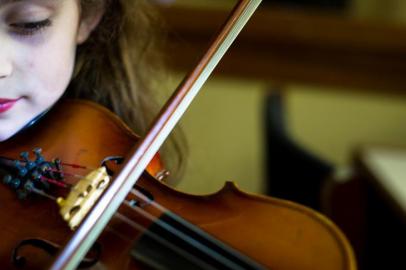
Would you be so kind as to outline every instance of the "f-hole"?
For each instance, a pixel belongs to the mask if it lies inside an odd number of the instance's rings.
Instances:
[[[30,239],[26,239],[22,241],[13,249],[12,254],[12,259],[11,257],[12,264],[18,268],[24,268],[27,264],[29,260],[25,257],[20,255],[23,248],[30,246],[41,250],[53,257],[57,255],[61,248],[59,245],[43,239],[35,238]],[[82,261],[79,266],[79,268],[89,268],[94,266],[99,260],[101,253],[101,248],[100,244],[96,242],[91,249],[87,255]]]

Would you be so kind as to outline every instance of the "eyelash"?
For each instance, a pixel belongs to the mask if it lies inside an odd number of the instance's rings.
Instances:
[[[10,24],[10,25],[15,33],[22,36],[31,36],[35,34],[39,33],[52,24],[50,20],[46,18],[46,20],[34,22],[16,23]]]

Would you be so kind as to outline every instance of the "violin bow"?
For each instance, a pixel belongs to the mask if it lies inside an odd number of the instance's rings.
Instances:
[[[112,183],[107,189],[62,250],[50,268],[52,270],[72,270],[76,268],[92,246],[127,195],[131,190],[147,166],[159,149],[201,88],[214,69],[237,36],[259,5],[262,0],[239,0],[216,38],[194,69],[186,76],[162,109],[156,118],[147,134],[131,149],[122,169]]]

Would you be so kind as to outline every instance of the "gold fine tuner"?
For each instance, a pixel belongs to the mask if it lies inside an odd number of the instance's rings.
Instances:
[[[110,181],[110,177],[108,175],[105,167],[101,167],[91,172],[73,186],[71,190],[66,199],[59,197],[57,200],[57,202],[60,207],[60,213],[71,229],[75,230],[107,187]]]

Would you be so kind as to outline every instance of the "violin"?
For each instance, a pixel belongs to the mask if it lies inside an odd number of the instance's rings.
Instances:
[[[155,157],[96,242],[101,251],[97,259],[85,258],[81,263],[86,267],[86,260],[92,266],[102,265],[106,269],[142,269],[145,264],[154,269],[351,269],[355,269],[352,250],[344,236],[330,220],[308,208],[288,201],[246,193],[239,190],[233,183],[228,183],[217,193],[205,196],[197,196],[177,191],[158,179],[162,168],[159,158]],[[100,165],[100,161],[110,156],[125,156],[129,148],[139,139],[119,119],[104,107],[87,101],[66,101],[59,104],[34,127],[1,144],[1,155],[22,161],[20,154],[33,145],[41,145],[43,160],[51,160],[57,157],[61,160],[96,168]],[[31,196],[23,200],[19,199],[14,189],[3,184],[0,188],[0,233],[2,241],[0,247],[0,265],[5,269],[47,269],[57,252],[73,233],[61,216],[55,200],[42,196]],[[62,164],[64,175],[78,174],[78,169]],[[50,188],[56,196],[62,196],[65,188],[55,185]],[[174,260],[178,257],[197,257],[191,261]],[[206,252],[218,253],[221,258],[211,257]],[[141,190],[141,194],[135,193],[135,189]],[[178,248],[180,254],[173,254]]]
[[[165,171],[156,152],[165,137],[181,115],[179,108],[186,109],[183,100],[190,104],[186,88],[195,89],[202,81],[193,76],[186,80],[167,104],[147,135],[140,139],[116,116],[105,108],[88,101],[78,100],[62,100],[37,123],[8,140],[0,144],[0,166],[3,171],[3,183],[0,187],[0,238],[0,265],[5,269],[245,269],[356,269],[353,252],[346,238],[334,224],[322,215],[296,203],[264,196],[245,193],[229,182],[217,193],[205,196],[197,196],[177,191],[164,183]],[[241,1],[234,11],[239,14],[247,14],[246,8],[258,5],[260,1]],[[214,68],[206,55],[193,74],[210,74],[204,68]],[[217,53],[225,51],[220,42],[208,52],[218,58]],[[242,24],[236,17],[231,16],[225,28]]]

